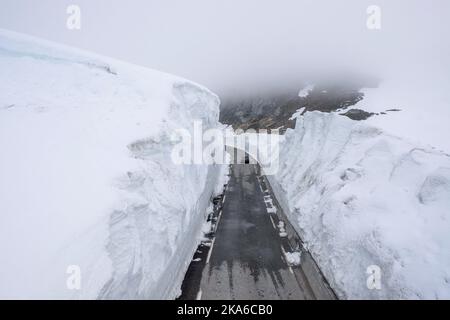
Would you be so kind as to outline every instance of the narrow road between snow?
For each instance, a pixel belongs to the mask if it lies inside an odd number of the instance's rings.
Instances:
[[[263,180],[257,173],[257,165],[239,164],[231,167],[231,176],[223,200],[223,205],[221,213],[218,218],[215,236],[208,246],[204,246],[197,251],[198,255],[194,258],[183,282],[181,299],[248,299],[252,300],[265,299],[331,299],[336,298],[331,290],[314,290],[314,288],[327,286],[316,282],[324,280],[316,267],[308,269],[318,273],[309,280],[301,266],[288,265],[285,256],[285,251],[283,241],[288,241],[281,236],[277,224],[280,220],[272,218],[267,205],[269,193],[262,184]],[[312,260],[303,252],[301,258],[311,265]]]

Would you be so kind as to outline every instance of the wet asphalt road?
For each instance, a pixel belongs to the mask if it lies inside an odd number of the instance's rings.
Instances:
[[[298,234],[288,220],[274,195],[266,178],[257,174],[258,166],[250,164],[231,165],[230,179],[223,195],[213,198],[214,212],[207,218],[211,223],[211,230],[198,247],[190,264],[181,287],[181,294],[177,299],[184,300],[200,299],[205,300],[223,299],[227,300],[244,299],[242,300],[287,299],[303,300],[318,299],[333,300],[337,298],[311,255],[307,250]],[[284,258],[286,252],[301,252],[301,264],[288,266]]]
[[[281,240],[270,219],[264,201],[264,196],[260,188],[255,165],[232,165],[231,176],[225,196],[221,218],[217,230],[208,265],[204,268],[200,285],[202,299],[305,299],[304,289],[300,287],[293,273],[282,258]]]

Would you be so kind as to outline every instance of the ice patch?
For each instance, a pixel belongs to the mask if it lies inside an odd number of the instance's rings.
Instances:
[[[286,262],[291,266],[300,266],[301,262],[301,252],[297,251],[295,252],[285,252],[285,254]]]

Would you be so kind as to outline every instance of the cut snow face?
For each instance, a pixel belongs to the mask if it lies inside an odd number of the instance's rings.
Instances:
[[[413,144],[404,139],[392,136],[375,127],[331,113],[311,112],[297,119],[296,129],[286,131],[280,154],[280,170],[273,178],[279,186],[277,198],[289,214],[290,219],[321,268],[332,287],[343,298],[414,298],[439,299],[450,298],[450,236],[450,157],[446,154]],[[379,270],[380,288],[368,285],[373,270]]]
[[[0,298],[171,298],[177,295],[186,261],[191,257],[201,234],[201,224],[220,170],[217,166],[175,166],[170,159],[171,143],[170,136],[175,128],[189,128],[193,119],[201,119],[205,127],[218,127],[219,99],[205,88],[180,78],[17,34],[0,31],[0,140],[0,249],[3,257],[0,269]]]

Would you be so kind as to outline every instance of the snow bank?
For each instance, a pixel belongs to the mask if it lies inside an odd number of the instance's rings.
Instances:
[[[396,76],[388,77],[380,83],[379,87],[363,89],[364,98],[352,107],[375,113],[386,112],[384,115],[374,116],[367,119],[367,123],[387,131],[398,136],[407,138],[417,144],[426,145],[430,148],[450,153],[450,130],[448,124],[450,117],[450,80],[448,76],[449,66],[439,66],[438,68],[427,70],[416,75],[414,68],[408,72],[403,71],[398,73],[400,77]]]
[[[450,298],[450,157],[443,153],[420,147],[362,122],[357,122],[335,114],[312,112],[298,118],[295,130],[289,129],[281,148],[280,168],[276,176],[268,176],[278,197],[304,241],[333,287],[341,298]],[[367,267],[377,265],[381,270],[381,290],[369,290],[366,283],[368,278]]]
[[[307,85],[299,91],[298,95],[299,97],[304,98],[308,96],[310,92],[314,89],[315,86],[310,84],[308,85]]]
[[[205,129],[218,125],[219,99],[205,88],[180,78],[10,32],[0,31],[0,241],[0,298],[172,298],[177,295],[185,270],[196,247],[204,217],[220,171],[218,166],[185,166],[173,164],[170,158],[172,144],[170,137],[176,127],[190,129],[192,119],[201,119]],[[74,277],[72,264],[81,271],[81,287],[78,291],[69,285]]]

